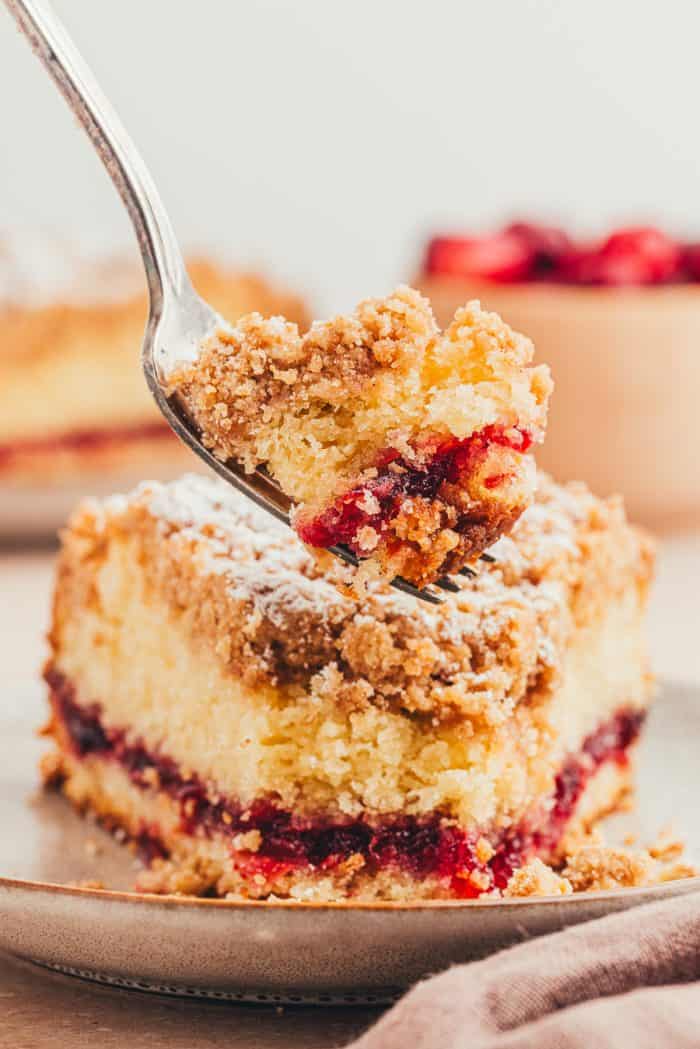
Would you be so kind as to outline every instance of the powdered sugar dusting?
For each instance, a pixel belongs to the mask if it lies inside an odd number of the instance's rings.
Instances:
[[[509,537],[502,538],[491,548],[495,564],[479,563],[475,580],[463,580],[461,593],[450,598],[441,606],[429,606],[378,581],[369,582],[366,603],[382,615],[408,618],[427,635],[454,641],[473,632],[475,622],[512,616],[513,605],[534,610],[540,620],[555,611],[561,616],[567,604],[572,573],[580,575],[584,568],[580,534],[592,513],[599,512],[602,505],[583,486],[559,487],[546,480],[538,502],[527,509]],[[199,562],[203,571],[227,575],[238,597],[254,594],[260,606],[280,608],[313,607],[322,616],[327,605],[340,602],[352,607],[353,599],[340,595],[336,587],[345,569],[334,564],[325,575],[294,533],[219,479],[190,475],[169,484],[145,483],[131,497],[146,505],[150,513],[199,543]],[[551,662],[544,637],[540,639],[542,657]]]
[[[522,516],[509,538],[497,543],[495,564],[479,563],[476,578],[463,580],[462,590],[435,608],[370,579],[361,601],[343,590],[345,567],[333,560],[322,569],[293,533],[217,478],[188,476],[170,484],[146,483],[131,495],[86,508],[91,520],[75,519],[73,527],[80,536],[92,528],[143,539],[148,559],[143,568],[180,613],[183,609],[230,671],[254,681],[300,686],[350,709],[371,703],[438,718],[468,717],[492,724],[502,723],[533,690],[554,689],[574,632],[606,617],[610,604],[629,593],[643,593],[649,578],[652,557],[648,542],[627,524],[619,502],[596,500],[582,485],[562,488],[541,477],[536,507]]]
[[[342,600],[333,583],[319,575],[315,560],[296,538],[291,530],[260,509],[230,486],[215,478],[187,475],[178,481],[168,484],[144,483],[135,491],[134,498],[146,504],[151,514],[178,528],[182,536],[199,541],[198,562],[203,572],[226,575],[230,581],[232,598],[248,599],[252,596],[263,611],[282,608],[292,610],[314,606],[321,614],[328,602],[336,603]]]

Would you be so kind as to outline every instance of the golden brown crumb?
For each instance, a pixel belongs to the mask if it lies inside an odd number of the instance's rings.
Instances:
[[[557,873],[538,858],[516,871],[509,881],[503,895],[510,898],[517,897],[567,895],[573,893],[573,887],[570,881]]]
[[[655,859],[665,862],[669,862],[673,860],[679,859],[685,850],[685,842],[681,836],[671,827],[666,827],[659,834],[655,840],[648,848],[650,855]]]
[[[700,869],[695,865],[688,863],[677,863],[663,869],[660,874],[659,880],[665,882],[694,877],[697,877],[700,873]]]
[[[568,880],[576,893],[653,884],[657,877],[657,866],[648,852],[605,846],[583,848],[569,856],[561,875]]]
[[[42,755],[39,764],[39,769],[42,782],[46,788],[50,788],[60,786],[64,776],[64,761],[59,751],[52,750]]]
[[[696,876],[699,872],[697,867],[687,862],[677,862],[685,850],[685,844],[670,828],[666,828],[648,849],[636,850],[612,847],[607,845],[585,846],[574,850],[568,856],[562,874],[571,880],[575,891],[592,891],[611,888],[640,886]],[[626,840],[633,836],[628,834]]]
[[[516,871],[510,880],[503,896],[509,897],[552,895],[644,886],[697,876],[698,868],[689,863],[666,864],[667,860],[676,858],[682,853],[684,846],[676,840],[672,850],[654,855],[653,850],[635,850],[602,844],[590,845],[582,844],[570,852],[562,869],[558,871],[537,859]]]
[[[155,859],[149,868],[139,873],[136,885],[137,890],[145,893],[200,896],[208,895],[216,886],[223,873],[221,865],[215,861],[199,853],[195,853],[185,861],[176,862],[169,860]]]
[[[633,790],[630,788],[627,792],[620,797],[616,806],[616,811],[625,812],[631,812],[635,810],[636,800]]]

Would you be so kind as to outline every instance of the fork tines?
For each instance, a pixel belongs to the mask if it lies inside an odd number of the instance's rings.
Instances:
[[[458,593],[461,589],[457,582],[452,579],[448,576],[444,576],[438,579],[437,578],[435,585],[446,591],[454,593]]]
[[[443,604],[445,600],[440,591],[456,594],[462,591],[458,581],[453,577],[445,575],[436,580],[434,584],[420,588],[400,577],[395,577],[390,584],[396,589],[411,596],[435,605]],[[330,548],[330,552],[339,557],[346,562],[357,567],[360,559],[347,547],[340,544]],[[458,574],[465,577],[472,578],[477,575],[476,571],[466,565]],[[482,554],[480,559],[487,563],[496,563],[496,558],[488,554]]]
[[[432,586],[427,586],[421,589],[401,577],[395,577],[391,582],[392,587],[411,596],[435,605],[440,605],[444,603],[444,599],[438,591]],[[441,582],[437,581],[435,586],[440,586]],[[458,591],[459,587],[454,588]]]

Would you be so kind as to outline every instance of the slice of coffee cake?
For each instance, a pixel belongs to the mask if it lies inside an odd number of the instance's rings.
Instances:
[[[203,347],[196,362],[172,376],[171,386],[200,430],[205,444],[222,460],[237,459],[250,471],[263,465],[296,505],[292,522],[302,540],[317,549],[343,544],[366,563],[365,573],[401,576],[421,586],[464,566],[512,526],[532,498],[535,474],[530,448],[543,437],[551,381],[546,366],[532,367],[533,345],[475,302],[461,309],[444,333],[438,330],[428,301],[410,288],[400,287],[388,298],[363,301],[353,314],[314,324],[304,336],[280,317],[265,320],[256,313],[241,320],[232,330],[219,333]]]
[[[534,859],[554,860],[563,840],[614,807],[630,781],[630,756],[651,696],[642,629],[653,555],[645,538],[626,523],[620,503],[595,499],[582,485],[560,487],[541,476],[537,499],[462,592],[436,609],[373,582],[361,606],[340,593],[296,538],[215,480],[191,477],[168,485],[146,484],[130,496],[83,504],[65,532],[59,562],[46,675],[52,711],[49,730],[57,748],[47,764],[71,801],[119,827],[158,858],[139,884],[155,891],[326,899],[468,898],[505,891],[511,877]]]

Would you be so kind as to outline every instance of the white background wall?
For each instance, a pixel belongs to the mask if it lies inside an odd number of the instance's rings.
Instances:
[[[520,213],[563,220],[581,230],[598,230],[624,218],[659,221],[680,234],[699,234],[698,200],[700,167],[699,72],[700,5],[687,0],[429,0],[54,0],[151,166],[183,240],[219,248],[244,263],[261,263],[312,293],[320,309],[348,306],[360,295],[381,292],[411,271],[422,236],[436,227],[480,227]],[[118,200],[55,90],[2,10],[0,17],[0,225],[51,227],[105,246],[133,244]]]

